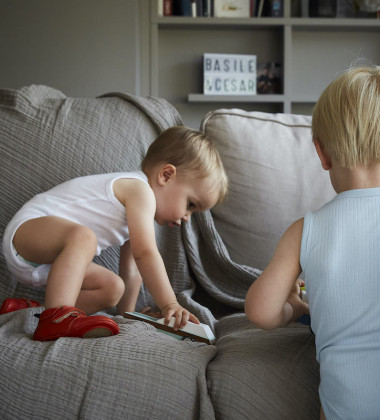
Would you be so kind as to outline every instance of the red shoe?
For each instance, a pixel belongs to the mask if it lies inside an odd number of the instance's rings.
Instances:
[[[8,313],[15,311],[32,307],[39,307],[40,303],[36,301],[27,299],[25,298],[8,298],[3,301],[3,302],[0,308],[0,315]]]
[[[39,322],[32,339],[40,341],[46,341],[55,340],[61,337],[71,337],[94,338],[115,335],[119,333],[119,327],[113,320],[105,316],[98,315],[92,316],[88,316],[82,311],[74,307],[64,306],[61,308],[55,308],[47,309],[40,314]]]

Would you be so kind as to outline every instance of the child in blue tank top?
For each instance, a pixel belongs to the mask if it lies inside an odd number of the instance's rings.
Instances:
[[[248,317],[258,328],[271,329],[283,326],[310,312],[312,329],[315,334],[317,359],[320,365],[320,381],[321,419],[363,420],[380,419],[380,195],[380,67],[361,67],[351,69],[339,77],[326,88],[314,108],[312,122],[313,141],[323,168],[329,171],[332,184],[337,194],[335,198],[320,209],[310,213],[290,226],[281,239],[269,265],[248,291],[245,309]],[[298,277],[303,270],[305,278],[309,307],[300,297],[300,281]]]

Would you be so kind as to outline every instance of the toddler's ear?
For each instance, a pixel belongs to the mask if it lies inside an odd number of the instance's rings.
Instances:
[[[328,170],[332,169],[331,168],[331,159],[330,157],[324,149],[320,142],[317,138],[314,138],[313,140],[316,150],[317,153],[321,162],[323,169]]]
[[[158,181],[160,185],[162,185],[168,182],[169,180],[174,178],[176,174],[176,168],[174,165],[168,164],[164,164],[166,165],[162,166],[159,172],[158,177],[159,178]]]

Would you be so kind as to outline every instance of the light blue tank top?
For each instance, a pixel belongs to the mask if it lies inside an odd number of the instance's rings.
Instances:
[[[316,337],[316,345],[317,359],[320,364],[321,383],[319,389],[320,397],[327,419],[380,420],[380,188],[345,191],[338,195],[330,202],[320,209],[305,216],[300,256],[301,266],[304,272],[311,316],[311,327]]]

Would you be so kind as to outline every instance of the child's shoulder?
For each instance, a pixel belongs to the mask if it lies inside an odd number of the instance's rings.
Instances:
[[[144,184],[149,185],[148,179],[144,172],[140,171],[137,171],[133,172],[123,172],[111,174],[110,180],[112,181],[113,185],[121,184],[128,185],[136,185],[136,189],[137,188],[139,187],[144,188]],[[144,182],[139,182],[142,181]]]
[[[79,188],[82,187],[93,187],[110,184],[121,178],[130,179],[138,179],[147,182],[146,176],[143,172],[137,171],[135,172],[117,172],[109,173],[93,174],[81,176],[74,178],[69,179],[57,185],[53,188],[63,189],[75,187]]]
[[[129,173],[123,174],[114,178],[114,182],[112,184],[112,189],[115,196],[125,207],[127,203],[135,202],[139,202],[143,204],[155,204],[155,200],[153,191],[149,185],[148,180],[146,176],[143,172],[139,173]]]

